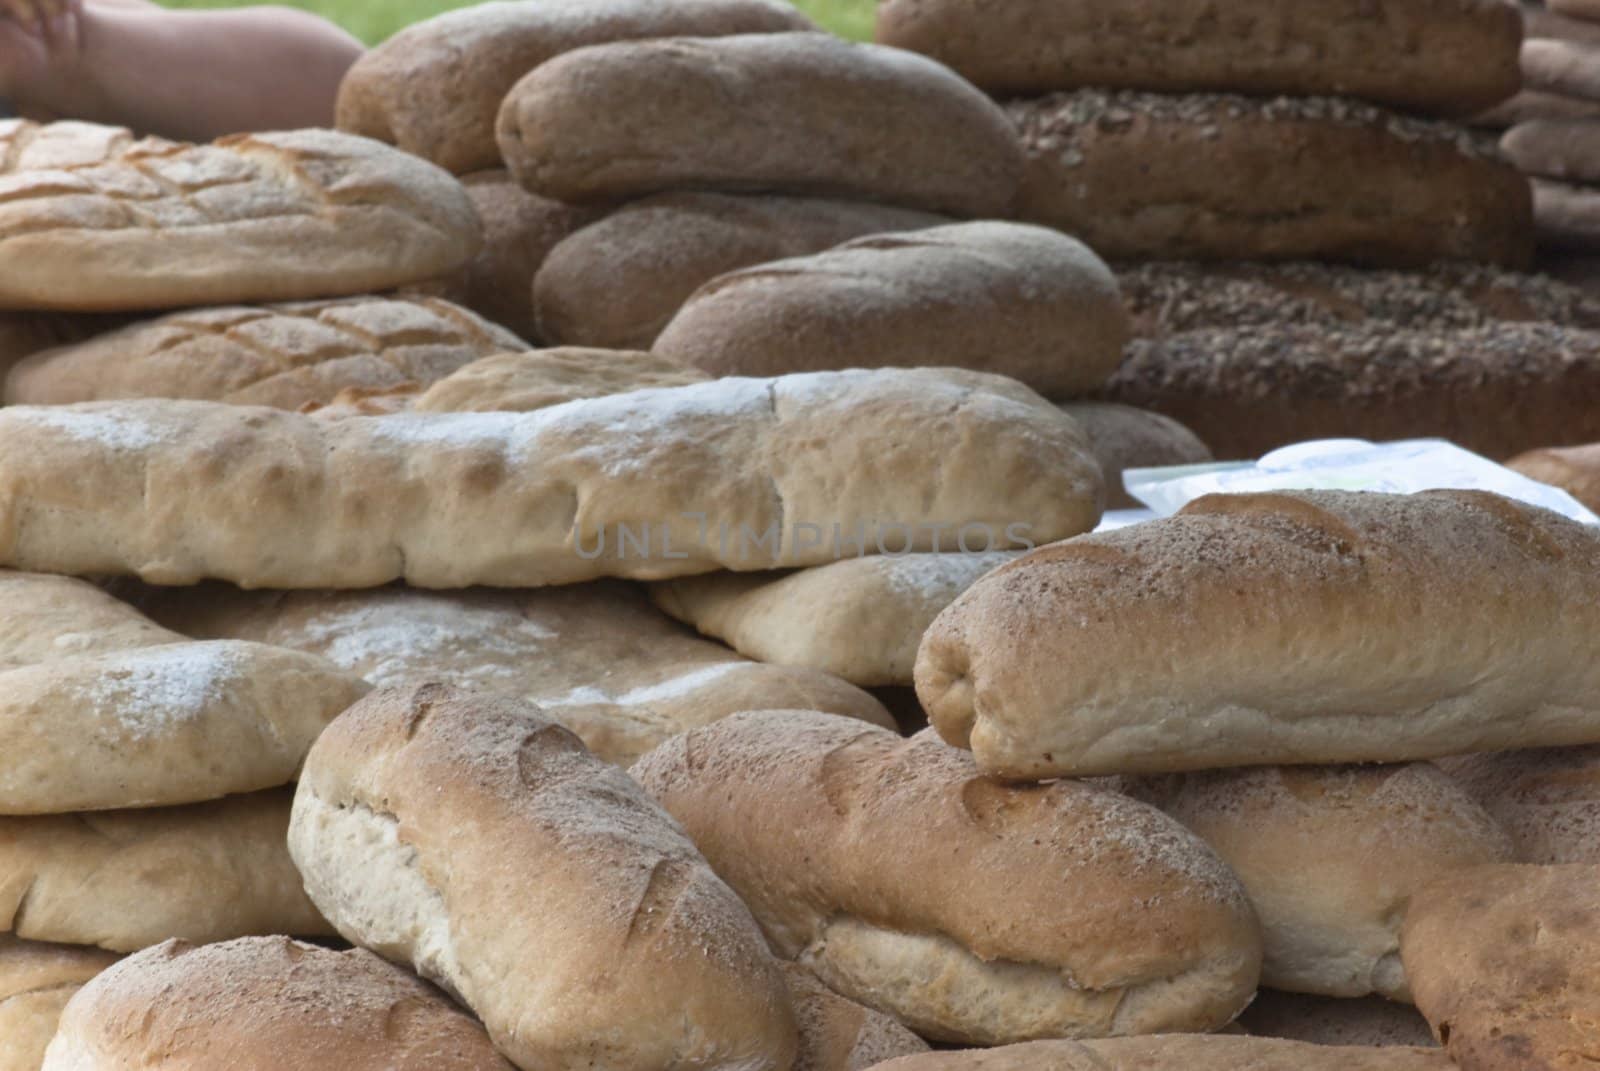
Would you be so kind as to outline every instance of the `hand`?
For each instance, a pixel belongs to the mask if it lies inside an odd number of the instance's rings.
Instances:
[[[49,94],[50,84],[59,82],[76,61],[81,42],[82,0],[0,0],[0,95],[26,111],[36,107],[36,98]]]

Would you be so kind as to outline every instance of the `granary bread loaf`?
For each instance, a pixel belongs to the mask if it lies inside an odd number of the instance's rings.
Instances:
[[[1519,861],[1539,864],[1600,863],[1600,745],[1583,747],[1532,749],[1450,757],[1437,760],[1440,766],[1492,815],[1511,836]]]
[[[893,727],[887,712],[868,694],[820,670],[753,663],[716,644],[687,634],[649,604],[640,591],[611,582],[523,591],[424,592],[394,587],[358,592],[244,592],[221,585],[153,590],[143,604],[157,618],[195,637],[248,639],[316,654],[377,685],[433,682],[514,696],[537,704],[545,715],[576,733],[599,758],[626,765],[672,735],[754,706],[781,701]]]
[[[78,124],[68,138],[32,124],[0,120],[0,307],[103,311],[308,299],[373,292],[446,274],[467,262],[481,243],[480,227],[467,194],[451,176],[426,162],[368,139],[321,130],[234,135],[202,147],[158,140],[122,141],[80,164],[36,163],[29,142],[77,139]]]
[[[1437,1049],[1355,1046],[1324,1046],[1280,1039],[1189,1034],[1120,1038],[1089,1041],[1042,1041],[985,1050],[931,1053],[898,1059],[879,1066],[879,1071],[1166,1071],[1177,1067],[1189,1071],[1456,1071],[1450,1059]]]
[[[1534,217],[1541,247],[1585,251],[1600,250],[1600,188],[1536,178],[1531,181],[1533,193]]]
[[[874,366],[959,366],[1008,375],[1052,398],[1074,397],[1099,389],[1118,363],[1129,334],[1127,315],[1111,271],[1081,242],[1045,228],[990,221],[948,225],[909,233],[863,237],[815,255],[762,264],[719,276],[693,294],[660,334],[651,350],[720,375],[762,375]]]
[[[946,217],[869,202],[765,195],[739,195],[692,191],[657,195],[629,203],[554,247],[534,279],[533,295],[539,321],[538,334],[545,342],[627,349],[648,348],[680,307],[701,285],[722,274],[766,262],[812,254],[865,235],[922,229],[951,222]]]
[[[1062,410],[1081,425],[1089,438],[1092,450],[1101,468],[1106,488],[1108,508],[1131,508],[1139,505],[1124,488],[1123,474],[1126,469],[1203,463],[1213,459],[1210,449],[1186,426],[1162,414],[1116,403],[1077,401],[1061,404]]]
[[[1533,479],[1552,485],[1566,491],[1592,510],[1600,511],[1600,444],[1591,444],[1566,448],[1537,449],[1517,456],[1506,462],[1507,467]]]
[[[1501,139],[1501,147],[1508,158],[1526,173],[1546,178],[1590,183],[1600,181],[1600,124],[1584,119],[1542,119],[1521,123],[1511,128]]]
[[[933,525],[987,524],[1001,547],[1018,544],[1008,527],[1039,543],[1094,527],[1102,496],[1099,472],[1078,426],[1034,393],[1003,377],[953,370],[891,369],[710,382],[589,399],[529,413],[403,414],[330,420],[273,410],[187,401],[150,401],[0,409],[0,565],[75,573],[134,574],[154,583],[182,584],[210,576],[257,588],[368,587],[403,578],[417,587],[537,586],[617,575],[656,579],[725,567],[750,570],[833,560],[832,536],[889,524],[916,527],[915,550],[930,546]],[[801,524],[826,533],[818,542],[790,534]]]
[[[1236,1],[1223,10],[1203,0],[1144,0],[1109,7],[1091,0],[1018,0],[1000,5],[976,5],[964,0],[885,0],[877,11],[876,40],[932,55],[996,96],[1027,96],[1094,86],[1173,92],[1219,91],[1261,95],[1335,94],[1368,99],[1407,111],[1468,116],[1513,94],[1519,86],[1518,51],[1521,35],[1516,8],[1499,0],[1404,0],[1374,7],[1359,0],[1340,0],[1292,10],[1267,0]]]
[[[337,951],[280,937],[258,937],[202,946],[172,940],[129,957],[80,990],[66,1010],[42,1071],[124,1071],[154,1067],[175,1071],[226,1068],[230,1071],[319,1071],[332,1067],[355,1071],[512,1071],[512,1065],[495,1051],[482,1027],[438,990],[364,949]]]
[[[1260,930],[1235,878],[1193,835],[1157,811],[1122,795],[1074,781],[1012,788],[980,776],[968,757],[925,732],[907,741],[893,733],[815,712],[769,711],[742,714],[674,738],[636,764],[632,774],[682,823],[718,872],[746,900],[777,951],[813,969],[833,990],[895,1016],[929,1039],[992,1045],[1031,1038],[1213,1029],[1232,1019],[1253,994],[1260,962]]]
[[[311,754],[297,795],[289,842],[310,894],[347,939],[414,968],[458,997],[482,1019],[497,1047],[525,1071],[589,1068],[725,1068],[731,1071],[785,1071],[796,1053],[796,1030],[787,989],[747,909],[717,877],[676,823],[621,771],[592,757],[577,738],[520,702],[430,686],[380,690],[330,726]]]
[[[1526,178],[1499,157],[1491,139],[1452,124],[1415,120],[1347,100],[1321,97],[1256,99],[1239,96],[1181,96],[1084,90],[1009,103],[1008,110],[1019,129],[1028,160],[1018,211],[1019,218],[1067,230],[1110,259],[1294,260],[1327,259],[1377,266],[1419,266],[1443,259],[1462,259],[1522,267],[1532,258],[1531,207]]]
[[[826,33],[674,38],[598,45],[566,54],[539,66],[509,92],[497,124],[499,144],[509,169],[534,193],[567,201],[601,201],[683,189],[774,192],[880,201],[960,216],[1001,217],[1010,214],[1022,168],[1021,150],[1003,112],[963,79],[930,59],[898,50],[847,43]]]
[[[826,987],[811,971],[795,963],[784,963],[783,971],[799,1028],[799,1046],[792,1071],[864,1071],[890,1059],[928,1051],[928,1045],[890,1015],[875,1011],[841,996]]]
[[[500,105],[515,83],[531,70],[567,50],[610,41],[685,35],[705,36],[814,29],[814,24],[785,0],[518,0],[474,5],[410,25],[357,61],[341,84],[336,121],[341,129],[386,141],[459,174],[502,166],[493,128]]]
[[[1330,998],[1263,988],[1238,1022],[1250,1036],[1279,1038],[1322,1045],[1349,1046],[1404,1046],[1431,1047],[1436,1045],[1427,1022],[1413,1006],[1377,997],[1355,998]]]
[[[934,621],[919,650],[915,685],[932,723],[949,743],[973,749],[980,769],[1012,779],[1182,770],[1257,764],[1395,761],[1506,747],[1575,744],[1600,740],[1600,665],[1590,656],[1600,605],[1600,532],[1553,513],[1484,492],[1439,491],[1410,495],[1311,491],[1204,496],[1165,519],[1041,548],[981,579]]]
[[[288,790],[276,790],[181,807],[36,817],[0,817],[0,930],[31,940],[96,946],[127,953],[176,937],[202,943],[244,936],[283,933],[310,937],[331,936],[334,932],[308,900],[285,844],[292,796]]]
[[[407,383],[430,384],[483,357],[528,348],[519,337],[463,308],[439,299],[373,297],[255,307],[229,307],[185,311],[144,321],[79,342],[40,352],[12,369],[5,381],[4,399],[9,405],[49,405],[132,398],[185,398],[289,409],[331,401],[343,388],[384,389]]]
[[[472,363],[433,385],[417,398],[412,408],[419,412],[459,412],[482,411],[529,412],[570,401],[646,389],[685,386],[712,378],[705,373],[663,356],[635,351],[558,347],[518,354],[502,354]]]
[[[0,1071],[39,1071],[48,1043],[54,1035],[62,1009],[83,984],[117,961],[118,956],[95,949],[24,941],[0,933]]]

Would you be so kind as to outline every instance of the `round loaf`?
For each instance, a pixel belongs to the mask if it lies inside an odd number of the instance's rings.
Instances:
[[[1003,112],[958,75],[926,58],[897,50],[849,43],[823,33],[668,39],[599,45],[565,54],[537,68],[511,90],[499,115],[498,138],[506,163],[530,192],[565,201],[604,201],[680,189],[775,192],[879,201],[967,217],[1008,217],[1022,170],[1021,151]]]
[[[1213,460],[1211,451],[1192,431],[1177,421],[1156,412],[1113,403],[1081,401],[1061,404],[1061,409],[1083,427],[1103,474],[1107,493],[1107,508],[1134,508],[1140,505],[1125,489],[1123,474],[1126,469],[1194,464]]]
[[[1551,749],[1533,749],[1451,757],[1438,760],[1439,764],[1511,834],[1519,861],[1540,864],[1600,863],[1600,746]]]
[[[1410,1005],[1375,997],[1350,999],[1322,997],[1263,988],[1238,1022],[1251,1036],[1279,1038],[1321,1045],[1346,1046],[1402,1046],[1431,1047],[1437,1046],[1426,1020]]]
[[[675,313],[701,285],[722,274],[766,262],[812,254],[865,235],[922,229],[951,222],[945,217],[872,203],[810,198],[689,192],[658,195],[628,204],[562,242],[550,254],[533,282],[539,337],[550,343],[647,350]]]
[[[1235,96],[1180,96],[1088,90],[1009,103],[1008,110],[1019,128],[1028,159],[1018,218],[1063,229],[1110,259],[1294,260],[1325,259],[1379,266],[1417,266],[1452,258],[1523,267],[1532,258],[1531,205],[1525,177],[1498,157],[1491,139],[1453,125],[1408,119],[1365,104],[1325,97],[1257,99]]]
[[[1234,876],[1193,835],[1154,809],[1121,795],[1072,781],[1013,788],[979,776],[969,757],[925,732],[907,741],[892,732],[809,711],[743,713],[670,740],[634,766],[632,773],[685,827],[717,870],[749,904],[776,950],[812,969],[835,991],[894,1016],[928,1039],[997,1045],[1032,1038],[1215,1029],[1235,1017],[1255,990],[1261,942],[1257,923]]]
[[[1528,477],[1564,490],[1594,512],[1600,513],[1600,442],[1575,447],[1540,449],[1521,454],[1506,462],[1506,466]]]
[[[1111,271],[1083,243],[1047,229],[1003,222],[974,222],[933,228],[908,234],[867,236],[812,256],[768,263],[726,274],[702,286],[678,312],[653,345],[653,351],[719,375],[764,375],[870,366],[949,366],[1005,374],[1054,399],[1078,396],[1100,388],[1120,360],[1128,335],[1128,317]]]
[[[1095,86],[1169,92],[1214,91],[1259,95],[1341,95],[1371,100],[1406,111],[1447,115],[1468,115],[1512,95],[1519,86],[1518,51],[1522,33],[1515,8],[1502,0],[1391,0],[1379,7],[1359,0],[1336,0],[1311,7],[1287,7],[1273,0],[1236,0],[1223,10],[1207,0],[1141,0],[1109,6],[1092,0],[1019,0],[983,6],[966,0],[886,0],[878,6],[877,41],[929,54],[996,96],[1029,96]]]
[[[60,1014],[79,987],[116,962],[118,957],[100,950],[23,941],[0,932],[0,1071],[39,1071],[47,1047],[56,1030]]]

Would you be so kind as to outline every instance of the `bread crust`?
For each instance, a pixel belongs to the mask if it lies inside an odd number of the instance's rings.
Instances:
[[[83,984],[118,960],[118,956],[98,950],[18,940],[8,934],[0,934],[0,1071],[38,1071],[64,1006]]]
[[[1516,847],[1517,861],[1540,864],[1600,863],[1600,750],[1600,746],[1531,749],[1449,757],[1437,762],[1508,831]]]
[[[1167,1035],[1078,1042],[1050,1041],[963,1052],[937,1052],[904,1058],[881,1065],[880,1071],[1039,1071],[1154,1071],[1158,1068],[1180,1067],[1193,1071],[1443,1071],[1453,1071],[1455,1065],[1438,1049],[1358,1046],[1322,1046],[1278,1039],[1209,1035]]]
[[[1083,427],[1102,472],[1106,488],[1108,509],[1142,507],[1126,490],[1123,474],[1127,469],[1195,464],[1213,460],[1212,451],[1190,429],[1174,419],[1153,411],[1114,403],[1095,401],[1075,401],[1061,404],[1060,409]]]
[[[1591,510],[1600,511],[1600,444],[1591,443],[1579,446],[1531,450],[1505,462],[1508,467],[1532,479],[1547,483],[1566,491]]]
[[[1320,1045],[1353,1046],[1411,1046],[1425,1048],[1437,1045],[1424,1018],[1410,1005],[1375,997],[1353,999],[1320,997],[1263,988],[1238,1022],[1252,1036],[1280,1038]]]

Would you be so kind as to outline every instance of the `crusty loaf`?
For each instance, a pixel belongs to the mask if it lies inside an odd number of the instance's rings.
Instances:
[[[725,567],[746,570],[825,562],[880,530],[894,547],[910,527],[913,550],[930,546],[932,526],[988,525],[999,546],[1060,539],[1095,526],[1101,496],[1100,475],[1078,426],[1038,396],[1001,376],[927,369],[860,371],[720,381],[588,399],[531,413],[412,414],[331,420],[273,410],[183,400],[0,408],[0,565],[71,573],[136,574],[151,582],[181,584],[212,576],[250,587],[366,587],[402,578],[420,587],[538,586],[614,575],[656,579]]]
[[[282,789],[182,807],[37,817],[0,817],[0,930],[31,940],[96,946],[118,952],[135,951],[174,937],[202,943],[244,936],[283,933],[309,937],[332,936],[334,932],[308,900],[286,847],[292,792]]]
[[[863,237],[814,255],[761,264],[719,276],[695,291],[657,338],[651,350],[720,375],[764,375],[861,367],[962,367],[1008,375],[1052,398],[1073,398],[1101,388],[1118,363],[1129,334],[1128,316],[1111,270],[1083,243],[1047,228],[988,221],[935,227],[911,233]]]
[[[1532,749],[1450,757],[1437,762],[1510,833],[1519,861],[1539,864],[1600,863],[1600,745],[1588,747]]]
[[[483,1020],[497,1047],[525,1071],[589,1068],[784,1071],[793,1063],[797,1034],[786,986],[745,906],[715,875],[677,824],[619,769],[596,760],[571,733],[537,716],[537,708],[515,701],[428,685],[380,690],[339,719],[314,747],[298,791],[289,841],[308,890],[348,940],[410,965],[457,996]]]
[[[685,827],[717,870],[749,904],[776,950],[815,970],[835,991],[895,1016],[929,1039],[993,1045],[1040,1037],[1080,1037],[1219,1027],[1234,1017],[1254,992],[1260,960],[1260,930],[1236,880],[1197,838],[1160,813],[1127,797],[1073,781],[1016,789],[980,776],[967,756],[925,732],[907,741],[891,732],[815,712],[771,711],[742,714],[670,740],[634,766],[632,773]]]
[[[928,1051],[930,1046],[891,1016],[848,1000],[827,988],[811,971],[795,963],[785,962],[782,968],[798,1024],[799,1046],[792,1071],[864,1071],[887,1060]]]
[[[317,654],[378,686],[432,681],[514,696],[537,704],[546,715],[574,732],[602,759],[626,765],[672,735],[745,709],[782,701],[892,727],[893,721],[873,697],[822,671],[753,663],[718,645],[687,634],[648,604],[641,593],[612,581],[523,592],[476,591],[436,593],[394,587],[362,592],[244,592],[222,585],[153,590],[143,604],[149,613],[176,629],[199,638],[252,640]]]
[[[0,570],[0,672],[62,659],[117,653],[187,641],[188,636],[163,628],[124,601],[83,580],[61,576]]]
[[[436,989],[364,949],[336,951],[282,937],[256,937],[203,946],[173,940],[131,956],[83,987],[67,1008],[41,1071],[120,1071],[157,1066],[168,1071],[320,1071],[332,1067],[355,1071],[512,1071],[512,1065],[497,1053],[480,1025]]]
[[[1576,19],[1592,20],[1600,20],[1600,3],[1595,0],[1546,0],[1548,8],[1555,13],[1570,16]]]
[[[1290,260],[1321,259],[1406,268],[1446,258],[1524,267],[1532,258],[1531,204],[1526,177],[1500,158],[1491,139],[1452,124],[1419,121],[1347,100],[1317,97],[1265,99],[1084,90],[1009,103],[1008,110],[1019,129],[1028,159],[1018,218],[1063,229],[1110,259]]]
[[[659,195],[631,202],[564,241],[549,254],[533,283],[540,337],[548,342],[624,349],[648,348],[685,301],[703,284],[725,273],[772,261],[816,253],[864,235],[921,229],[951,222],[947,217],[868,202],[766,195],[737,195],[694,191]]]
[[[1600,513],[1600,442],[1564,448],[1537,449],[1517,456],[1506,462],[1508,467],[1528,477],[1554,486],[1566,491],[1590,509]]]
[[[1521,63],[1524,86],[1529,89],[1583,100],[1600,101],[1600,47],[1582,42],[1552,39],[1536,39],[1525,42],[1521,51]]]
[[[1600,126],[1590,118],[1530,120],[1512,127],[1501,139],[1501,148],[1508,158],[1526,173],[1546,178],[1583,183],[1600,182]],[[1600,50],[1597,50],[1596,64],[1600,64]]]
[[[845,42],[826,33],[671,38],[598,45],[565,54],[538,67],[511,90],[497,120],[498,140],[508,167],[531,192],[566,201],[603,201],[683,189],[774,192],[880,201],[967,217],[1007,217],[1012,207],[1022,169],[1021,150],[1003,112],[974,87],[940,64],[908,52]]]
[[[0,118],[0,176],[26,171],[65,171],[108,164],[122,157],[139,140],[126,128],[70,120],[43,124],[12,118]]]
[[[647,389],[684,386],[709,380],[708,374],[666,357],[643,352],[572,347],[560,347],[517,354],[504,354],[482,359],[436,383],[417,398],[412,408],[419,412],[470,412],[474,411],[529,412],[576,400]]]
[[[879,1071],[1165,1071],[1176,1068],[1185,1071],[1456,1071],[1454,1064],[1438,1049],[1355,1046],[1327,1046],[1270,1038],[1187,1034],[1077,1042],[1045,1041],[986,1050],[932,1053],[895,1060],[880,1066]]]
[[[1600,190],[1592,186],[1536,178],[1532,180],[1534,215],[1539,242],[1542,248],[1591,252],[1600,250]]]
[[[465,264],[482,242],[478,221],[465,191],[445,171],[368,139],[319,130],[234,135],[204,147],[156,140],[119,141],[103,159],[39,166],[28,146],[39,139],[63,140],[53,129],[0,120],[0,307],[108,311],[307,299],[374,292],[443,275]]]
[[[38,1071],[64,1006],[83,984],[117,961],[118,956],[95,949],[24,941],[0,933],[0,1071]]]
[[[1473,118],[1471,125],[1502,130],[1531,120],[1600,118],[1600,102],[1586,100],[1533,90],[1525,90],[1492,109]]]
[[[1544,0],[1520,0],[1525,40],[1544,39],[1565,40],[1600,45],[1600,24],[1591,17],[1573,17],[1544,4]],[[1600,15],[1600,5],[1595,5],[1593,15]]]
[[[289,409],[330,401],[344,388],[381,389],[404,383],[430,384],[479,359],[502,352],[528,349],[522,339],[462,308],[440,299],[376,297],[253,307],[227,307],[175,313],[36,354],[13,369],[5,381],[4,402],[14,405],[46,405],[133,398],[185,398]]]
[[[1123,474],[1126,469],[1183,465],[1207,462],[1213,459],[1210,449],[1188,428],[1176,420],[1156,412],[1109,402],[1077,401],[1061,404],[1062,410],[1080,424],[1089,438],[1091,448],[1100,466],[1106,487],[1108,508],[1134,508],[1140,505],[1125,489]]]
[[[357,61],[342,83],[336,110],[339,128],[389,142],[458,174],[501,167],[494,127],[497,111],[512,86],[531,70],[567,50],[608,41],[684,35],[702,36],[812,29],[815,25],[785,0],[521,0],[472,5],[411,25]]]
[[[1427,1022],[1413,1006],[1377,997],[1355,998],[1333,998],[1263,988],[1238,1022],[1252,1036],[1279,1038],[1322,1045],[1351,1046],[1403,1046],[1432,1047],[1436,1045]]]
[[[916,669],[917,694],[946,741],[974,750],[980,769],[1011,778],[1178,771],[1255,764],[1396,761],[1481,750],[1600,741],[1600,667],[1590,647],[1600,625],[1600,533],[1553,513],[1484,492],[1441,491],[1410,495],[1316,491],[1204,496],[1173,517],[1042,548],[978,581],[937,619],[924,638]]]
[[[10,368],[34,353],[60,345],[80,341],[94,334],[121,325],[118,317],[102,316],[0,312],[0,384]]]
[[[1054,91],[1098,86],[1171,92],[1221,91],[1270,96],[1336,94],[1368,99],[1411,112],[1466,116],[1513,94],[1519,86],[1518,51],[1521,35],[1516,9],[1502,0],[1394,0],[1377,8],[1360,0],[1338,0],[1289,9],[1271,0],[1234,0],[1222,11],[1207,0],[1126,0],[1111,8],[1091,0],[1023,0],[999,6],[976,5],[967,0],[885,0],[878,9],[876,36],[879,42],[930,54],[996,96],[1035,96]]]

